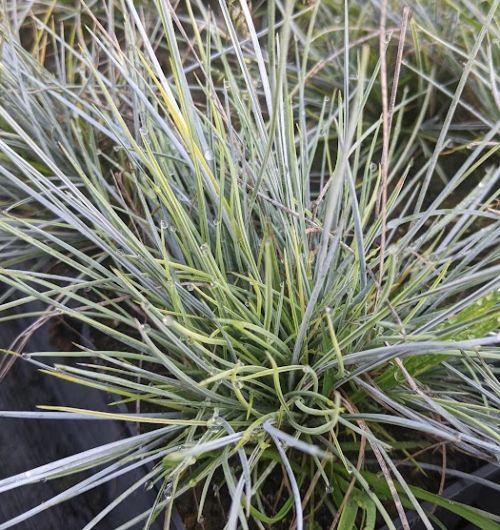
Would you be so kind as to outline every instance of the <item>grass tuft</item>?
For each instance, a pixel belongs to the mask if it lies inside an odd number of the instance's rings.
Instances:
[[[228,528],[396,528],[397,517],[407,530],[420,518],[426,528],[440,527],[432,506],[441,506],[482,529],[499,528],[499,517],[441,497],[447,474],[474,477],[459,467],[462,458],[493,462],[500,456],[498,363],[500,294],[498,157],[500,118],[498,90],[498,1],[413,2],[410,11],[404,2],[224,2],[208,7],[202,0],[134,2],[127,0],[75,5],[64,2],[4,2],[0,59],[0,282],[0,322],[28,316],[35,320],[14,345],[4,345],[0,373],[3,378],[19,356],[52,377],[108,392],[117,412],[43,405],[29,417],[134,422],[141,433],[1,480],[0,492],[93,468],[93,474],[44,503],[0,525],[3,530],[150,461],[152,470],[88,523],[85,530],[95,527],[112,509],[145,484],[159,492],[152,507],[119,528],[149,527],[160,518],[168,529],[174,503],[193,489],[200,495],[199,520],[215,486],[232,498],[216,527]],[[83,339],[68,352],[22,352],[30,336],[43,324],[61,319],[81,327]],[[34,300],[44,303],[41,312],[29,309]]]

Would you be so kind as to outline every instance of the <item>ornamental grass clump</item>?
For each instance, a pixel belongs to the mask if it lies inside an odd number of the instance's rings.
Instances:
[[[214,528],[397,528],[409,529],[419,519],[427,529],[440,527],[433,510],[439,505],[482,529],[498,528],[500,517],[440,497],[446,477],[461,471],[460,460],[495,461],[500,454],[498,360],[499,283],[498,138],[499,126],[497,1],[445,3],[414,1],[411,12],[403,2],[274,2],[221,1],[209,8],[202,0],[137,2],[127,0],[76,7],[65,2],[5,3],[0,68],[1,282],[6,286],[0,305],[2,325],[34,299],[43,303],[43,310],[28,314],[40,324],[63,318],[87,329],[87,339],[73,344],[72,351],[23,353],[19,343],[3,350],[2,376],[18,356],[50,376],[107,392],[118,412],[41,405],[37,418],[89,417],[138,423],[139,434],[0,480],[0,492],[94,468],[90,475],[44,503],[0,525],[0,529],[12,528],[39,512],[149,462],[149,472],[88,523],[86,530],[96,527],[115,506],[144,485],[157,488],[156,502],[120,528],[149,527],[159,518],[167,529],[177,500],[196,490],[200,519],[216,488],[230,499]]]

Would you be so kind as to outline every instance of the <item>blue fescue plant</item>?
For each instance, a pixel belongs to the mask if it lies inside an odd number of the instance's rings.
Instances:
[[[91,529],[138,488],[157,485],[156,503],[120,528],[148,528],[158,519],[168,529],[176,499],[196,487],[201,518],[214,484],[232,499],[220,528],[397,528],[410,529],[417,518],[429,529],[441,527],[433,511],[439,505],[482,529],[499,529],[500,517],[440,497],[445,477],[464,472],[447,464],[446,451],[492,462],[500,456],[499,411],[499,181],[498,1],[414,2],[375,0],[371,2],[222,0],[210,7],[202,0],[109,1],[78,5],[61,2],[3,2],[0,86],[1,280],[0,319],[3,327],[31,301],[42,301],[44,310],[27,314],[41,324],[64,316],[89,328],[94,346],[75,344],[72,352],[23,352],[21,347],[4,345],[1,374],[19,356],[49,376],[105,391],[123,408],[115,412],[40,405],[41,411],[0,415],[59,419],[92,417],[140,424],[142,433],[0,480],[0,492],[95,468],[91,475],[43,503],[0,525],[2,530],[148,462],[151,470],[84,527]],[[438,449],[443,465],[435,466],[425,456]],[[437,487],[422,487],[429,476]]]

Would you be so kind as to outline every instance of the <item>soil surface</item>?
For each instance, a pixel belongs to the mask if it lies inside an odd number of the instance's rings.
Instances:
[[[8,419],[0,418],[0,479],[16,474],[64,457],[131,435],[130,427],[123,422],[62,420],[57,421]],[[39,404],[57,404],[106,410],[109,397],[98,391],[57,380],[40,373],[34,366],[23,360],[18,360],[0,384],[0,410],[34,411]],[[147,470],[140,468],[120,478],[109,482],[73,499],[51,508],[32,518],[13,527],[17,530],[79,530],[130,485],[140,479]],[[10,519],[52,497],[89,475],[84,472],[75,476],[27,486],[0,494],[0,523]],[[96,528],[103,530],[113,529],[150,507],[157,493],[140,489],[112,511]],[[50,328],[46,326],[35,333],[25,351],[55,351],[55,343],[62,347],[61,339],[69,339],[72,333],[64,327],[56,327],[58,338],[57,342]],[[0,325],[0,348],[8,348],[17,335],[28,325],[26,321],[14,321]],[[158,523],[152,527],[157,530],[162,526]]]

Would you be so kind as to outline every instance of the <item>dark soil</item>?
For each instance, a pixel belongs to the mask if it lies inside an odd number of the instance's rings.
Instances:
[[[10,476],[47,463],[130,435],[130,428],[126,423],[95,421],[82,422],[67,420],[53,421],[41,420],[0,419],[0,479]],[[100,392],[57,380],[40,373],[33,365],[21,360],[16,362],[11,370],[0,384],[0,409],[32,411],[40,404],[57,404],[106,410],[109,397]],[[141,478],[147,470],[138,469],[122,477],[96,488],[76,498],[51,508],[31,519],[14,526],[15,530],[79,530],[129,486]],[[30,485],[0,495],[0,523],[18,515],[48,499],[89,475],[81,472],[78,476]],[[150,507],[157,493],[141,489],[110,513],[97,528],[104,530],[114,528]],[[65,350],[78,333],[59,323],[56,327],[43,327],[34,334],[26,351],[52,351],[57,348]],[[27,325],[26,321],[15,321],[0,326],[0,347],[8,348],[12,341]],[[157,524],[153,527],[157,530],[162,527]]]

